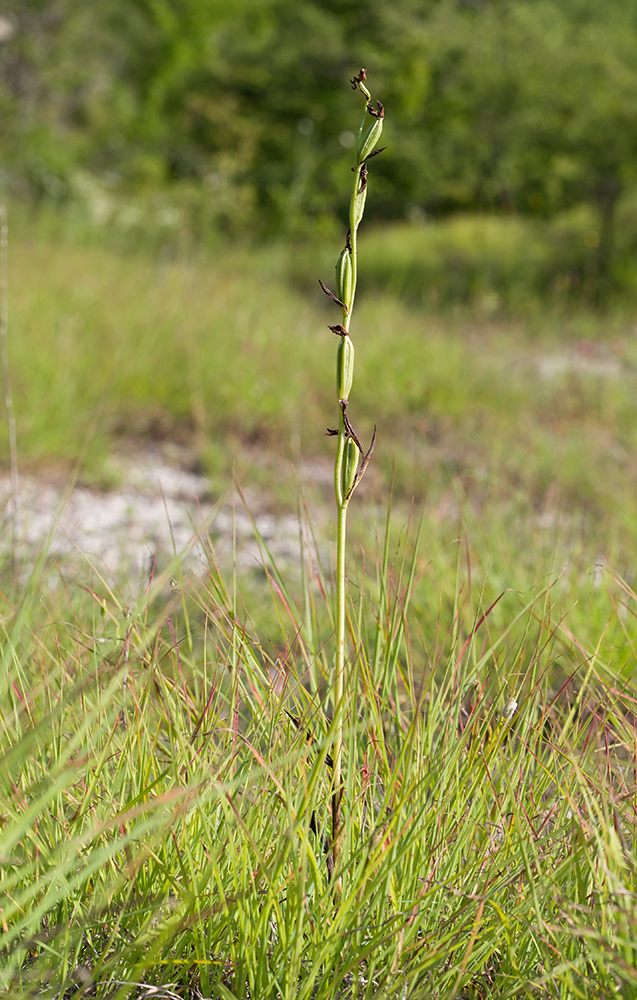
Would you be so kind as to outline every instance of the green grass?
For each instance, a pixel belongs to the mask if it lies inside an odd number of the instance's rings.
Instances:
[[[305,553],[307,590],[293,594],[269,563],[270,600],[276,625],[266,632],[213,562],[204,581],[184,580],[182,593],[166,598],[166,575],[128,607],[103,582],[46,590],[34,579],[15,605],[4,599],[0,729],[3,887],[0,980],[5,996],[140,995],[138,983],[186,996],[243,997],[592,997],[637,995],[635,970],[634,593],[609,573],[606,612],[624,638],[621,654],[608,658],[608,636],[599,635],[597,647],[573,636],[554,585],[515,598],[502,624],[458,562],[454,602],[426,608],[422,591],[432,598],[437,583],[412,542],[395,549],[388,539],[365,575],[351,567],[348,627],[352,644],[346,693],[346,801],[341,904],[336,912],[320,839],[310,826],[327,824],[331,787],[327,757],[333,732],[330,688],[334,595],[310,548]],[[501,714],[511,695],[520,705],[509,723]],[[287,710],[301,719],[313,743],[291,724]]]
[[[287,252],[278,246],[261,252],[228,249],[218,254],[165,261],[120,253],[58,235],[27,233],[18,224],[10,246],[10,347],[22,461],[56,457],[73,461],[87,436],[90,440],[89,456],[103,458],[119,435],[199,434],[227,455],[256,442],[291,457],[331,455],[330,442],[322,442],[326,393],[333,381],[330,347],[334,336],[326,328],[334,316],[313,275],[331,281],[333,264],[306,256],[303,295],[286,283]],[[489,481],[508,480],[541,502],[548,477],[569,502],[578,494],[598,510],[607,509],[625,482],[633,486],[635,432],[633,314],[547,311],[527,321],[479,313],[409,309],[391,297],[364,294],[355,321],[358,346],[355,388],[357,408],[369,422],[379,422],[386,466],[399,462],[397,487],[407,495],[431,488],[440,468],[469,478],[486,465]],[[551,379],[537,373],[543,357],[563,350],[606,353],[620,366],[619,378],[567,370]],[[583,419],[587,430],[578,480],[561,455],[575,450]],[[561,456],[548,474],[545,453],[557,449]],[[602,464],[603,476],[585,473]],[[408,435],[408,448],[394,447]]]
[[[108,458],[125,441],[170,438],[195,445],[200,460],[223,491],[234,469],[268,497],[272,506],[295,506],[297,482],[289,462],[327,468],[333,462],[334,444],[322,434],[332,419],[327,401],[333,395],[333,312],[312,275],[331,281],[333,265],[307,259],[305,295],[287,280],[289,253],[279,246],[260,252],[228,248],[224,253],[161,261],[149,255],[121,254],[97,244],[16,224],[10,247],[10,360],[21,465],[62,464],[70,469],[79,460],[83,477],[109,485],[116,474]],[[374,462],[359,493],[367,503],[385,505],[390,480],[398,503],[425,502],[430,557],[455,536],[461,514],[477,560],[487,553],[499,585],[525,589],[545,573],[552,558],[560,569],[568,560],[582,578],[601,554],[628,575],[634,570],[628,558],[635,529],[633,498],[637,489],[634,315],[551,312],[520,318],[406,307],[390,296],[361,295],[352,331],[358,347],[353,396],[361,438],[369,440],[374,423],[379,427]],[[571,365],[548,374],[553,358],[564,355]],[[0,441],[6,449],[6,430],[0,426]],[[319,492],[316,503],[332,502]]]
[[[357,367],[352,395],[361,427],[379,424],[379,443],[351,517],[347,626],[353,652],[348,663],[343,894],[337,911],[316,826],[327,822],[331,785],[328,763],[335,723],[329,685],[334,651],[333,555],[320,510],[333,500],[318,487],[302,487],[320,545],[305,545],[302,568],[281,575],[263,547],[267,573],[239,578],[219,568],[211,549],[208,575],[190,579],[175,564],[140,593],[87,567],[54,577],[46,558],[19,590],[2,574],[0,690],[0,985],[7,996],[138,995],[273,998],[400,997],[635,997],[635,595],[633,589],[635,461],[634,316],[552,313],[527,319],[407,308],[390,296],[365,294],[355,312]],[[163,261],[17,225],[10,252],[10,357],[21,465],[81,464],[83,476],[110,482],[109,456],[128,439],[170,437],[194,443],[218,486],[238,466],[242,484],[266,490],[273,510],[297,505],[294,464],[332,465],[334,444],[323,435],[334,390],[332,311],[295,288],[287,252],[242,250]],[[315,738],[311,745],[289,720],[289,710]],[[519,705],[509,723],[501,715],[511,695]],[[565,353],[578,363],[562,368],[550,360]]]

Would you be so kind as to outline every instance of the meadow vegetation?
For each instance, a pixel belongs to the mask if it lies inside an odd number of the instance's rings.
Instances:
[[[436,577],[422,556],[399,554],[382,542],[376,567],[352,574],[348,630],[353,644],[346,693],[353,706],[346,732],[346,798],[341,903],[336,910],[324,856],[331,790],[328,759],[333,734],[326,705],[330,683],[331,581],[306,549],[307,590],[295,596],[268,563],[268,580],[279,629],[263,633],[231,582],[225,583],[212,558],[205,581],[182,580],[182,592],[166,597],[166,580],[156,579],[134,605],[123,605],[115,590],[96,578],[91,589],[72,582],[52,595],[31,581],[17,604],[4,599],[3,685],[2,978],[5,995],[292,997],[632,996],[634,991],[634,746],[631,627],[635,596],[621,581],[608,578],[606,616],[621,627],[611,655],[603,630],[594,646],[574,636],[551,581],[517,599],[517,609],[496,625],[459,559],[452,603],[435,593]],[[303,721],[299,732],[286,712]]]
[[[180,553],[141,582],[106,574],[89,555],[56,566],[44,545],[38,559],[21,561],[5,547],[0,576],[0,987],[7,998],[128,997],[317,1000],[637,997],[637,812],[635,514],[637,480],[633,134],[635,24],[628,3],[555,2],[462,4],[255,2],[234,5],[106,0],[99,8],[39,0],[25,7],[11,1],[0,19],[0,103],[9,127],[0,142],[0,187],[9,194],[10,374],[21,470],[75,477],[102,490],[118,488],[117,452],[158,442],[181,446],[209,477],[213,495],[250,486],[272,513],[299,513],[297,565],[280,567],[254,525],[262,560],[251,572],[220,556],[202,527],[206,571],[197,576]],[[350,510],[344,577],[333,573],[341,534],[333,530],[334,396],[334,310],[315,279],[332,286],[348,170],[338,150],[355,144],[342,70],[359,48],[379,61],[378,89],[396,109],[391,148],[373,164],[379,204],[359,238],[360,290],[350,332],[356,343],[355,422],[362,441],[378,426],[376,450]],[[333,851],[333,801],[342,793],[338,851]],[[342,406],[338,442],[351,439]],[[339,646],[342,687],[333,684]],[[582,111],[583,81],[594,93]],[[86,56],[89,29],[99,41]]]
[[[634,828],[634,463],[633,319],[628,308],[603,314],[564,305],[516,314],[478,299],[442,309],[393,296],[389,271],[386,291],[362,294],[357,309],[356,417],[365,429],[379,424],[378,448],[351,513],[348,571],[348,722],[345,732],[345,798],[341,904],[336,911],[324,853],[331,796],[333,579],[320,511],[334,499],[302,477],[299,571],[282,577],[262,542],[265,571],[242,579],[211,556],[206,578],[187,577],[176,563],[133,595],[127,582],[104,579],[97,566],[58,570],[60,585],[52,591],[45,553],[15,589],[7,566],[2,610],[2,986],[8,995],[147,995],[154,986],[166,996],[325,997],[632,996],[635,983]],[[170,438],[194,445],[217,490],[239,468],[242,482],[260,487],[274,511],[298,506],[298,469],[332,464],[325,403],[333,394],[332,306],[312,284],[299,289],[298,263],[285,248],[126,254],[107,240],[17,220],[11,245],[11,365],[21,462],[36,468],[46,458],[68,469],[84,454],[80,475],[105,487],[114,485],[108,457],[131,440]],[[329,279],[323,260],[308,269]]]

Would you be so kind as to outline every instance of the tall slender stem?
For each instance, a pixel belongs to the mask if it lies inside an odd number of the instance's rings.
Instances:
[[[384,109],[379,103],[373,108],[370,94],[365,85],[366,71],[362,70],[350,83],[363,94],[366,104],[359,130],[349,220],[350,225],[345,247],[336,266],[337,294],[333,294],[323,285],[325,292],[342,308],[343,322],[331,328],[341,339],[337,353],[337,394],[340,410],[338,431],[329,432],[338,435],[337,453],[335,464],[335,490],[337,511],[336,598],[336,658],[333,682],[334,737],[333,758],[331,870],[336,872],[334,883],[335,904],[339,903],[341,895],[343,836],[342,810],[344,794],[343,771],[343,752],[345,721],[346,554],[347,512],[350,498],[364,472],[372,450],[375,438],[368,452],[364,454],[347,414],[348,402],[353,379],[354,349],[349,333],[357,279],[357,231],[363,214],[367,189],[367,161],[372,155],[382,130]]]
[[[346,607],[345,597],[346,585],[346,550],[347,504],[338,509],[336,571],[337,604],[336,615],[336,665],[334,681],[334,695],[335,729],[333,759],[332,834],[332,857],[335,868],[339,871],[342,849],[342,821],[341,810],[343,797],[342,752],[344,737],[344,700]],[[340,885],[336,890],[340,895]]]

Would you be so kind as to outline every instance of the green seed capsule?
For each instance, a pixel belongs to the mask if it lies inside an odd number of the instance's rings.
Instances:
[[[377,117],[369,127],[360,141],[357,150],[357,160],[359,164],[365,160],[373,150],[380,138],[383,127],[383,119]]]
[[[365,188],[354,196],[353,205],[352,222],[354,230],[356,230],[362,219],[367,195],[367,185]]]
[[[342,497],[347,500],[349,494],[353,487],[359,461],[359,452],[357,447],[352,439],[348,438],[345,445],[342,468]]]
[[[342,252],[338,260],[336,267],[336,278],[337,296],[347,307],[349,311],[351,304],[353,289],[353,272],[351,252],[347,246]]]
[[[354,346],[349,336],[342,336],[338,345],[337,352],[337,391],[339,399],[347,400],[351,391],[353,381],[354,359]]]

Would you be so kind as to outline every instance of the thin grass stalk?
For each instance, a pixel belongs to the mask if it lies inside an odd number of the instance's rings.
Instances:
[[[336,587],[336,657],[333,687],[334,711],[334,737],[332,801],[332,847],[330,865],[338,872],[342,850],[343,750],[345,715],[344,696],[345,686],[346,580],[346,550],[347,512],[350,498],[364,473],[372,453],[375,440],[375,430],[369,450],[364,451],[348,416],[349,397],[353,381],[354,349],[350,335],[350,326],[357,283],[357,233],[363,214],[367,193],[368,161],[379,151],[375,149],[382,131],[384,110],[380,102],[372,103],[371,95],[365,84],[366,72],[364,68],[351,82],[353,89],[361,92],[366,102],[358,134],[349,219],[349,227],[344,248],[336,265],[336,293],[332,292],[321,282],[324,292],[342,311],[342,322],[329,328],[340,338],[337,350],[337,395],[340,413],[338,429],[327,431],[338,438],[335,466],[335,492],[337,508]],[[341,887],[337,878],[335,893],[340,897]]]
[[[19,487],[18,476],[17,439],[16,426],[9,373],[8,346],[8,226],[6,205],[0,205],[0,362],[9,444],[11,500],[10,502],[12,531],[13,535],[12,542],[14,581],[17,580],[18,510],[18,491]]]

